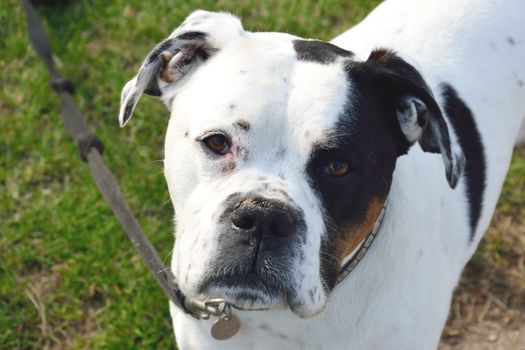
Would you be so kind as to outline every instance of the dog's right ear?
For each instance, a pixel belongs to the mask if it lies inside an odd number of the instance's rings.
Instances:
[[[191,75],[202,63],[232,40],[243,35],[244,31],[240,19],[228,13],[215,13],[204,11],[196,11],[186,18],[184,22],[172,32],[170,36],[158,44],[147,56],[137,74],[133,79],[127,82],[122,91],[119,118],[120,127],[123,127],[131,117],[135,107],[143,93],[161,97],[167,91],[173,91]]]
[[[416,141],[424,152],[441,153],[445,169],[447,180],[451,188],[455,188],[463,172],[465,159],[461,149],[450,133],[440,108],[433,96],[432,90],[428,87],[418,70],[392,51],[385,49],[377,49],[372,51],[366,62],[351,65],[355,77],[370,84],[374,92],[378,94],[383,104],[391,116],[396,115],[398,124],[405,141],[400,148],[400,154],[405,153]]]

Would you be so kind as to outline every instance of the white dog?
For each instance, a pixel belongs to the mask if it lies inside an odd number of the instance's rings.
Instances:
[[[123,89],[120,122],[124,126],[143,92],[161,97],[171,113],[165,144],[165,173],[177,221],[172,269],[187,300],[198,302],[221,298],[234,314],[221,320],[228,324],[233,318],[240,329],[229,340],[219,341],[209,335],[214,319],[200,321],[171,304],[176,339],[180,349],[436,349],[445,323],[453,291],[462,270],[489,225],[525,115],[525,0],[389,0],[380,5],[361,23],[328,43],[280,33],[254,33],[245,31],[237,18],[227,13],[194,12],[148,55],[138,74]]]

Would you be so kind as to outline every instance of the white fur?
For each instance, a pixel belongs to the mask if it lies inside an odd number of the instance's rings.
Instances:
[[[487,168],[486,185],[482,212],[473,241],[469,242],[468,209],[463,178],[455,190],[449,189],[440,156],[422,152],[417,143],[408,154],[398,159],[390,193],[390,202],[377,238],[363,261],[327,298],[320,290],[319,261],[320,240],[325,230],[319,201],[304,177],[304,169],[312,144],[333,127],[348,95],[353,90],[340,69],[341,62],[325,65],[296,61],[291,44],[292,36],[278,33],[241,33],[220,42],[221,50],[200,67],[186,82],[175,89],[164,86],[171,114],[165,145],[165,174],[176,213],[177,231],[172,268],[184,293],[193,298],[223,297],[221,289],[208,291],[209,295],[196,295],[195,286],[210,267],[209,259],[217,247],[216,221],[222,201],[233,192],[261,191],[257,178],[262,174],[268,177],[272,188],[283,188],[304,211],[307,226],[306,261],[293,267],[297,272],[293,285],[300,300],[306,300],[306,292],[315,286],[319,292],[316,301],[292,312],[280,301],[273,301],[275,308],[268,311],[236,312],[242,323],[239,333],[229,340],[218,342],[208,334],[213,321],[195,320],[170,304],[178,347],[185,349],[436,349],[446,320],[453,290],[464,266],[471,256],[490,222],[525,114],[525,88],[516,84],[516,76],[525,81],[525,3],[521,0],[387,0],[361,23],[333,40],[334,44],[354,52],[363,61],[375,47],[389,47],[418,68],[440,104],[439,84],[444,81],[451,84],[473,112],[485,149]],[[229,176],[217,175],[223,163],[213,163],[203,157],[194,138],[212,128],[228,129],[235,142],[250,152],[248,160],[240,161]],[[253,132],[247,134],[236,131],[232,124],[239,119],[249,120]],[[403,130],[409,138],[417,139],[420,131],[412,122]],[[287,151],[283,159],[277,159],[274,152],[283,146]],[[226,108],[229,104],[236,105],[232,113]],[[516,45],[508,43],[509,35]],[[452,142],[458,138],[452,133]]]

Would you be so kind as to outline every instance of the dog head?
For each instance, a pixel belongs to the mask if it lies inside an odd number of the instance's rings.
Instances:
[[[397,158],[418,142],[424,151],[441,153],[449,186],[454,187],[461,173],[463,158],[451,142],[446,124],[430,90],[416,69],[388,50],[375,50],[365,62],[356,60],[352,53],[328,43],[302,39],[283,33],[252,33],[244,31],[239,20],[229,14],[198,11],[189,16],[182,25],[150,52],[137,75],[123,88],[120,117],[121,126],[128,121],[142,93],[159,96],[171,112],[165,145],[165,175],[175,211],[176,239],[172,267],[180,287],[188,297],[198,299],[223,298],[241,307],[256,308],[288,307],[301,317],[313,316],[321,310],[334,286],[341,265],[372,228],[389,191]]]

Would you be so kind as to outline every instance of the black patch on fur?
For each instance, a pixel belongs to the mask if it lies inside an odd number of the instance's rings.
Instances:
[[[207,60],[215,50],[216,49],[207,48],[203,46],[193,46],[190,50],[193,56],[194,57],[198,56],[199,57],[203,60]]]
[[[370,201],[374,198],[385,198],[389,191],[396,160],[399,154],[405,153],[408,146],[401,135],[395,115],[388,115],[379,98],[367,87],[356,86],[353,90],[360,93],[350,96],[353,108],[347,107],[334,128],[334,132],[326,137],[328,141],[318,145],[311,152],[307,167],[309,181],[321,202],[325,215],[324,221],[327,229],[325,237],[321,243],[321,260],[320,273],[328,292],[334,288],[339,271],[339,242],[349,239],[351,228],[359,225],[366,216]],[[341,159],[346,160],[350,165],[351,170],[348,175],[341,177],[331,177],[323,173],[323,169],[333,161]]]
[[[144,93],[148,95],[157,97],[161,96],[161,91],[159,85],[158,87],[157,79],[152,79],[149,84],[147,88],[144,91]]]
[[[466,160],[464,177],[466,185],[466,189],[469,205],[469,223],[471,230],[470,239],[473,239],[481,213],[486,181],[486,165],[484,149],[479,131],[470,109],[460,97],[452,86],[444,82],[441,86],[442,94],[444,101],[444,110],[457,135],[459,144],[464,154]]]
[[[333,63],[339,57],[352,57],[353,53],[351,52],[329,43],[315,40],[294,40],[293,44],[297,59],[301,61],[306,61],[327,64]]]
[[[176,39],[181,40],[202,40],[206,39],[207,35],[206,33],[197,31],[191,31],[193,32],[188,32],[181,34],[180,35],[176,37]]]
[[[371,204],[385,199],[389,192],[396,163],[398,157],[406,154],[411,145],[402,132],[397,117],[396,112],[403,97],[410,95],[417,97],[424,103],[428,111],[426,117],[438,119],[438,135],[429,131],[424,133],[421,145],[424,150],[439,153],[438,136],[448,142],[448,131],[440,110],[424,80],[415,68],[389,50],[374,50],[366,62],[347,61],[345,69],[352,88],[343,112],[333,130],[314,146],[307,165],[307,173],[312,187],[317,192],[324,210],[327,233],[322,241],[321,252],[321,276],[329,290],[333,288],[338,274],[341,253],[337,244],[343,241],[348,241],[353,233],[352,229],[357,228],[364,220]],[[345,160],[349,164],[351,171],[344,177],[331,177],[323,173],[323,169],[335,160]]]
[[[400,99],[404,96],[411,95],[420,99],[425,105],[428,111],[424,117],[432,118],[437,127],[437,135],[429,126],[424,130],[419,142],[424,152],[440,153],[439,141],[445,145],[448,158],[451,159],[450,144],[448,129],[430,89],[418,71],[411,65],[391,51],[386,49],[377,49],[372,52],[366,62],[349,62],[347,68],[353,79],[359,81],[362,86],[372,87],[373,91],[379,98],[382,105],[391,109],[393,107],[398,108]],[[428,120],[418,120],[418,125],[428,125]],[[410,145],[405,141],[406,148],[405,153]]]
[[[375,93],[380,96],[382,102],[390,107],[399,105],[399,101],[405,96],[415,96],[425,104],[426,113],[418,114],[418,118],[424,118],[418,121],[419,125],[426,125],[418,141],[423,151],[434,153],[443,153],[444,158],[451,160],[447,163],[446,174],[449,184],[453,189],[457,182],[461,167],[461,159],[456,159],[452,156],[450,139],[447,125],[429,87],[428,87],[420,73],[413,67],[392,51],[385,49],[375,49],[370,55],[367,61],[363,63],[349,62],[348,67],[354,78],[375,86]]]
[[[129,99],[127,103],[124,111],[122,124],[124,124],[128,121],[132,114],[133,109],[134,105],[135,95],[134,93]]]

